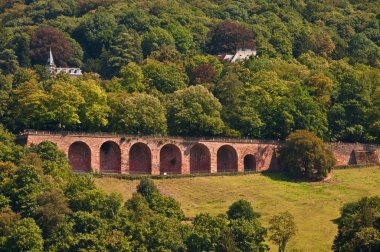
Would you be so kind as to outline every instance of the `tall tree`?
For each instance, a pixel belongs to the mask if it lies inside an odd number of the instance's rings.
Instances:
[[[74,50],[70,41],[64,33],[52,27],[48,27],[41,27],[31,36],[30,54],[32,61],[32,63],[37,64],[46,65],[49,55],[49,50],[51,49],[53,53],[54,58],[56,66],[67,66],[70,59],[74,54]]]

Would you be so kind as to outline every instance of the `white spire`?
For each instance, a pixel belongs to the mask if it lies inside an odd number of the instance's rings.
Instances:
[[[55,65],[54,62],[52,51],[50,46],[50,52],[48,61],[48,65],[53,66]]]

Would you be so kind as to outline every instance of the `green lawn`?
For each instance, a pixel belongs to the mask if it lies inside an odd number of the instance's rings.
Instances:
[[[280,175],[272,175],[256,174],[236,176],[222,176],[156,180],[156,184],[164,194],[172,196],[180,202],[186,216],[191,217],[201,212],[208,212],[212,214],[224,213],[231,203],[242,198],[252,202],[255,210],[262,214],[261,220],[266,227],[270,217],[282,211],[288,210],[294,215],[298,228],[297,236],[290,242],[289,248],[301,249],[306,252],[311,251],[330,251],[333,240],[337,230],[337,226],[333,221],[339,217],[339,210],[344,203],[354,201],[364,196],[380,195],[380,170],[378,166],[369,168],[359,168],[334,171],[332,179],[327,182],[309,183],[290,182],[282,179]],[[138,181],[131,181],[112,178],[96,178],[96,184],[107,192],[118,192],[127,200],[135,190]]]

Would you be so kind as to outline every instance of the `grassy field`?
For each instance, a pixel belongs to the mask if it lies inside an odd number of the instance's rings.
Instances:
[[[236,176],[224,176],[155,180],[156,184],[164,194],[172,196],[180,202],[186,216],[192,217],[201,212],[207,212],[214,214],[226,212],[230,204],[239,199],[246,199],[252,202],[255,210],[262,214],[261,220],[266,227],[270,218],[279,212],[287,210],[294,215],[298,229],[297,236],[289,243],[289,248],[301,249],[306,252],[313,251],[331,251],[331,246],[338,227],[334,222],[340,215],[339,210],[344,203],[354,201],[364,196],[380,195],[380,167],[371,167],[340,170],[335,170],[330,181],[314,183],[289,182],[278,174],[255,174]],[[127,200],[135,190],[138,181],[131,181],[112,178],[96,178],[96,184],[107,192],[118,192]]]

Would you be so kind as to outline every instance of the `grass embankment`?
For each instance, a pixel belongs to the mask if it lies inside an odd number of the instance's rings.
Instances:
[[[266,227],[270,218],[279,212],[287,210],[293,214],[297,223],[298,231],[296,238],[290,242],[289,248],[296,248],[305,251],[330,251],[333,240],[337,232],[337,226],[334,222],[340,215],[339,210],[345,203],[357,200],[362,197],[367,196],[380,195],[380,171],[378,167],[343,169],[334,171],[332,179],[327,182],[310,183],[302,182],[290,182],[279,174],[253,174],[241,176],[199,177],[191,178],[154,180],[162,192],[173,197],[179,201],[187,217],[192,217],[201,212],[208,212],[212,214],[224,213],[233,202],[242,198],[252,202],[255,210],[262,214],[261,220]],[[129,199],[139,181],[122,180],[115,178],[95,178],[96,184],[107,192],[116,192],[121,194],[125,200]]]

